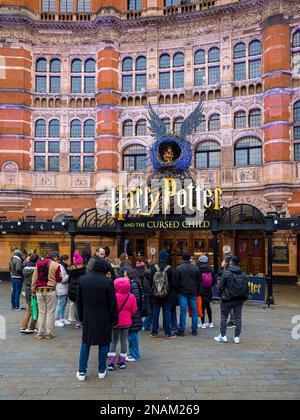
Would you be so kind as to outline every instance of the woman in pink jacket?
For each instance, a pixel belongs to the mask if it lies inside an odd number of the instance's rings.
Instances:
[[[118,306],[119,314],[119,319],[118,326],[113,329],[112,338],[112,342],[110,346],[110,351],[108,355],[108,370],[114,370],[117,356],[116,349],[117,351],[117,345],[120,337],[121,351],[119,357],[117,365],[122,369],[126,368],[126,363],[125,359],[127,355],[127,344],[129,327],[132,325],[132,317],[136,314],[137,310],[137,304],[136,299],[134,295],[130,293],[130,282],[128,278],[119,278],[114,281]]]

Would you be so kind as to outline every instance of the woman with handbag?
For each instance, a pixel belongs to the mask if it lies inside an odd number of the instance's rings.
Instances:
[[[117,364],[120,369],[125,369],[126,365],[127,349],[127,344],[129,328],[132,326],[132,319],[137,311],[137,302],[135,296],[130,291],[130,282],[128,278],[119,278],[114,281],[118,306],[118,325],[113,329],[112,336],[112,340],[109,351],[108,358],[108,371],[114,371],[117,358],[117,346],[120,339],[121,348]]]

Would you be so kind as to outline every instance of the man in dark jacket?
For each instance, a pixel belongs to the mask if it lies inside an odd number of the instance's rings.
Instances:
[[[247,298],[249,292],[247,275],[240,269],[238,257],[232,256],[229,267],[223,271],[219,286],[221,302],[221,334],[217,337],[215,337],[215,341],[223,343],[227,343],[228,341],[226,336],[227,326],[227,322],[230,311],[234,309],[234,316],[236,325],[235,336],[233,340],[235,344],[239,344],[242,325],[242,315],[243,305]],[[225,266],[226,262],[224,260],[223,265]]]
[[[23,265],[22,252],[19,250],[15,250],[9,264],[9,268],[11,279],[12,286],[11,303],[11,310],[18,310],[22,309],[20,305],[20,299],[23,283]]]
[[[159,321],[160,311],[162,308],[163,316],[164,339],[171,339],[177,337],[171,333],[170,317],[171,311],[171,294],[174,287],[174,271],[172,267],[168,264],[169,258],[169,254],[165,250],[161,250],[159,254],[158,260],[158,264],[152,265],[151,269],[150,282],[151,287],[153,291],[153,311],[152,328],[152,332],[150,336],[153,338],[157,338],[159,329]],[[165,296],[159,297],[155,296],[154,285],[155,277],[156,273],[165,273],[167,277],[168,283],[166,292]]]
[[[106,275],[110,270],[109,264],[103,259],[98,259],[95,264],[93,272],[83,276],[80,278],[77,299],[77,305],[79,318],[83,325],[82,343],[81,348],[79,370],[76,376],[79,381],[85,380],[90,350],[91,345],[99,345],[99,357],[98,376],[100,380],[106,378],[106,364],[107,356],[112,335],[112,327],[118,325],[118,309],[115,291],[113,282]]]
[[[186,320],[188,305],[190,306],[192,313],[192,333],[195,337],[197,335],[198,319],[197,302],[197,298],[199,290],[199,283],[200,275],[198,267],[195,265],[191,264],[190,260],[191,256],[188,252],[184,252],[182,258],[183,256],[183,263],[175,269],[175,281],[177,292],[179,296],[180,316],[180,322],[179,329],[175,334],[183,337],[185,332],[186,326]]]

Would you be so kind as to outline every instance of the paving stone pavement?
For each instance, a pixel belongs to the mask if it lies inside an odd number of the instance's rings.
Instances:
[[[20,336],[19,325],[24,312],[11,311],[9,302],[10,284],[4,281],[0,286],[0,315],[5,317],[7,330],[6,340],[0,340],[0,400],[12,399],[21,400],[69,399],[120,400],[155,400],[244,399],[254,400],[261,399],[300,399],[300,340],[292,339],[292,317],[300,314],[300,287],[275,288],[279,304],[275,310],[263,310],[261,305],[246,305],[244,313],[244,325],[241,345],[215,343],[213,339],[218,333],[218,327],[211,330],[200,330],[198,337],[191,337],[189,329],[186,337],[168,341],[162,339],[152,340],[147,332],[140,332],[141,340],[142,361],[128,365],[124,371],[117,370],[113,372],[103,381],[97,380],[97,349],[92,348],[87,382],[79,384],[75,378],[82,332],[72,326],[57,330],[56,340],[38,342],[31,336]],[[219,305],[215,304],[213,308],[215,324],[219,324]],[[232,337],[233,331],[229,330],[228,337]]]

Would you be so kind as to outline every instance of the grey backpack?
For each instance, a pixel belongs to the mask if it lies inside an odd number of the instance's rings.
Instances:
[[[167,265],[163,271],[162,271],[158,265],[155,265],[156,270],[157,270],[155,274],[154,273],[153,284],[153,294],[155,298],[165,298],[168,294],[168,288],[169,284],[168,279],[167,272],[171,267],[172,266]]]

